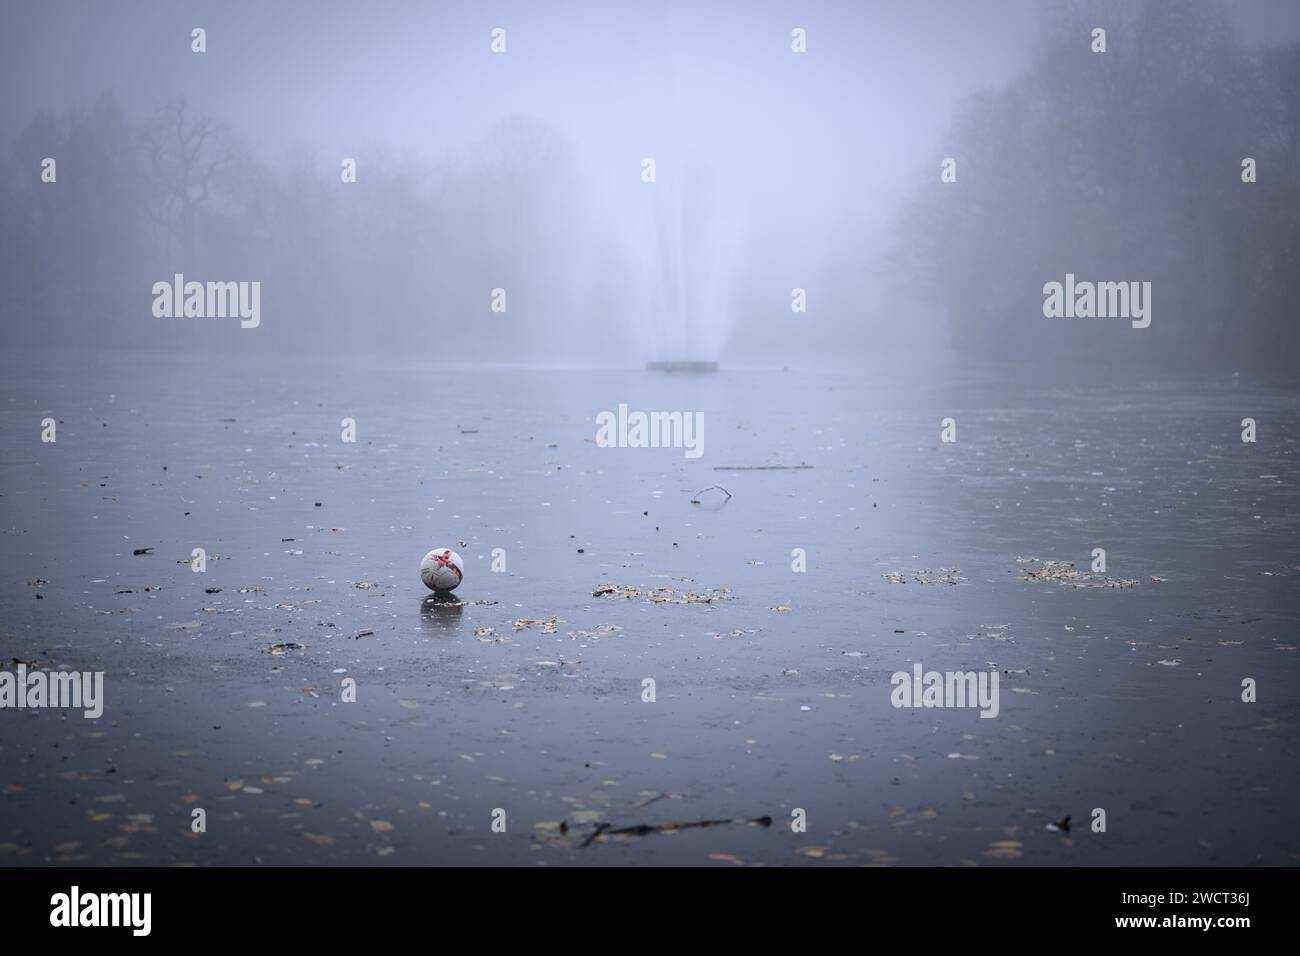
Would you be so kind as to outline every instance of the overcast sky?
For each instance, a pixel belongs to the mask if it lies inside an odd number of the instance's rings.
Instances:
[[[904,139],[896,133],[941,130],[953,101],[975,86],[1001,83],[1023,65],[1037,23],[1036,2],[767,5],[749,2],[681,5],[613,3],[312,3],[66,2],[6,2],[0,61],[4,128],[9,134],[39,110],[59,110],[111,90],[133,112],[179,92],[268,150],[302,141],[335,152],[378,144],[435,155],[481,133],[504,115],[525,114],[562,126],[591,148],[627,148],[644,155],[663,131],[695,137],[710,154],[745,128],[781,126],[796,140],[801,123],[842,135],[846,145]],[[860,93],[860,111],[832,116],[821,110],[838,83],[850,83]],[[809,57],[787,57],[791,28],[808,30]],[[489,50],[490,30],[507,29],[509,55],[494,57]],[[199,25],[208,31],[208,54],[191,54],[189,31]],[[690,128],[673,125],[682,115]]]
[[[957,102],[975,89],[1001,85],[1024,67],[1050,3],[1045,0],[912,0],[904,2],[641,4],[610,2],[439,3],[435,2],[187,2],[183,0],[5,0],[0,33],[0,134],[8,138],[37,112],[87,103],[110,89],[129,112],[142,113],[176,93],[229,124],[254,151],[271,160],[302,144],[319,149],[324,164],[380,146],[400,156],[437,158],[472,141],[512,114],[537,118],[563,130],[591,165],[618,171],[644,156],[705,155],[722,167],[761,154],[773,180],[782,177],[781,153],[803,170],[811,159],[839,182],[878,182],[931,156]],[[1243,42],[1258,43],[1300,39],[1295,0],[1238,0],[1233,6]],[[808,56],[789,57],[790,30],[807,29]],[[507,30],[508,55],[495,57],[488,48],[494,27]],[[190,30],[199,25],[208,31],[208,53],[190,53]]]
[[[6,0],[0,8],[0,139],[9,139],[38,113],[89,105],[109,90],[132,118],[180,94],[198,111],[223,121],[253,154],[273,163],[310,146],[323,176],[337,180],[340,157],[357,157],[363,179],[377,156],[433,160],[458,155],[483,164],[473,144],[508,117],[526,117],[559,130],[584,187],[551,242],[583,249],[590,221],[621,222],[626,245],[635,245],[640,209],[629,202],[644,156],[657,159],[665,196],[700,170],[690,202],[707,208],[717,231],[690,254],[713,269],[699,285],[729,295],[741,266],[789,286],[862,271],[880,250],[900,200],[936,174],[955,109],[975,91],[1000,87],[1027,69],[1055,0],[846,0],[818,3],[765,3],[755,0],[632,3],[612,0],[440,3],[429,0],[347,3],[328,0]],[[1300,42],[1300,0],[1226,0],[1240,42],[1255,45]],[[789,52],[793,28],[807,31],[807,55]],[[191,53],[191,29],[207,30],[207,53]],[[507,55],[491,53],[491,31],[506,29]],[[585,275],[569,269],[563,280],[589,286]],[[717,313],[724,302],[700,306]]]

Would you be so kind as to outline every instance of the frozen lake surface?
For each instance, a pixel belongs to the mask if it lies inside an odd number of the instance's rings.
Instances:
[[[1294,387],[1194,379],[1153,384],[1026,385],[993,370],[956,366],[931,378],[790,370],[687,375],[637,371],[437,370],[279,358],[113,356],[75,367],[49,357],[6,355],[0,385],[0,660],[106,674],[103,718],[52,710],[0,711],[0,864],[894,864],[899,865],[1296,864],[1300,661],[1300,400]],[[1001,710],[892,708],[890,674],[919,664],[933,671],[998,670]],[[704,412],[704,453],[595,446],[597,413],[629,408]],[[416,570],[432,546],[457,549],[467,566],[462,607],[431,606]],[[1074,561],[1083,572],[1101,546],[1113,588],[1026,579],[1030,558]],[[592,595],[604,585],[729,592],[708,604]],[[598,828],[768,817],[770,826],[734,824],[590,840]],[[1260,441],[1243,445],[1240,421],[1256,418]],[[719,466],[803,465],[808,469],[718,471]],[[58,419],[57,443],[40,442],[44,417]],[[957,442],[940,442],[942,418],[956,419]],[[1258,703],[1242,703],[1242,679],[1257,681]],[[1106,832],[1089,829],[1094,807],[1106,810]],[[357,442],[341,441],[342,419],[355,419]],[[207,832],[191,833],[192,811],[202,808]],[[356,680],[356,702],[341,700],[343,679]],[[793,549],[805,551],[807,571],[792,572]],[[205,548],[205,574],[184,563]],[[1069,833],[1046,826],[1069,814]]]

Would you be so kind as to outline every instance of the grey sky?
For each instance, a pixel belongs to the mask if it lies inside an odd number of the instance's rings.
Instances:
[[[1038,0],[793,3],[654,4],[545,2],[510,3],[162,2],[42,0],[6,3],[0,40],[0,132],[9,137],[37,112],[88,103],[110,89],[129,113],[140,114],[174,94],[231,125],[254,151],[270,159],[302,146],[318,149],[324,164],[379,148],[404,156],[434,158],[453,152],[513,114],[534,117],[564,131],[582,158],[612,174],[643,156],[706,155],[716,165],[765,166],[775,188],[784,173],[813,164],[840,183],[882,184],[931,156],[957,102],[975,89],[1000,85],[1024,67],[1048,4]],[[1239,0],[1232,4],[1243,41],[1276,42],[1300,38],[1300,16],[1291,0]],[[784,57],[795,26],[807,29],[810,57]],[[509,55],[490,54],[489,32],[498,25],[508,31]],[[208,31],[208,54],[191,54],[189,33],[197,25]]]
[[[709,235],[673,237],[698,271],[693,284],[718,298],[696,305],[709,313],[767,308],[781,286],[837,284],[838,315],[852,327],[870,307],[866,276],[890,234],[900,201],[936,174],[955,111],[973,92],[1002,86],[1028,69],[1056,0],[930,0],[797,3],[553,2],[247,2],[10,0],[0,12],[0,137],[8,141],[38,113],[88,105],[110,90],[132,120],[177,95],[228,126],[252,155],[273,164],[309,148],[322,178],[337,180],[340,157],[357,157],[363,180],[383,157],[485,164],[474,144],[511,117],[524,117],[561,132],[578,191],[560,196],[562,185],[542,181],[532,193],[558,205],[539,220],[553,229],[539,250],[570,249],[576,261],[558,265],[535,258],[536,294],[558,302],[561,284],[589,291],[601,275],[654,275],[667,254],[641,237],[649,218],[637,177],[643,156],[660,163],[662,214],[678,205],[698,215],[683,231],[709,222]],[[1300,41],[1300,4],[1291,0],[1225,0],[1241,42],[1258,45]],[[493,27],[507,30],[508,54],[494,56],[488,45]],[[808,56],[789,54],[794,27],[807,29]],[[191,53],[190,30],[206,28],[208,53]],[[395,262],[411,254],[393,230],[391,254]],[[757,301],[735,304],[727,298],[740,287]],[[425,163],[415,178],[432,183],[438,171]],[[687,199],[670,191],[694,183]]]

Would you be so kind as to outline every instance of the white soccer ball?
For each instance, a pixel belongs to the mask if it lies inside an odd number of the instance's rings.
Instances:
[[[420,576],[422,581],[431,591],[450,591],[455,589],[463,580],[463,562],[459,555],[449,549],[439,548],[431,551],[423,558],[420,568]]]

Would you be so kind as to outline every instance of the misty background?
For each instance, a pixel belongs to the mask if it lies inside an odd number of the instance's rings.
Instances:
[[[706,358],[732,363],[853,363],[904,353],[1055,363],[1062,369],[1125,362],[1239,369],[1290,369],[1300,334],[1300,9],[1292,2],[932,2],[632,6],[602,3],[320,5],[307,3],[11,3],[1,15],[0,320],[4,347],[393,353],[439,362],[638,365],[649,359]],[[1151,328],[1133,331],[1123,319],[1044,319],[1041,286],[1073,272],[1080,280],[1153,282]],[[180,272],[190,281],[261,281],[261,327],[244,331],[234,319],[155,319],[151,286]],[[1241,159],[1257,160],[1258,183],[1241,182]],[[1105,27],[1108,52],[1092,54],[1090,32]],[[806,29],[807,53],[791,53],[791,29]],[[957,160],[957,182],[939,182],[944,157]],[[191,53],[192,28],[206,29],[207,53]],[[40,181],[43,158],[57,160],[57,183]],[[807,290],[807,313],[791,312],[793,288]],[[507,312],[490,311],[492,289],[506,289]],[[506,30],[506,53],[491,52],[492,29]],[[343,159],[356,160],[357,182],[340,181]],[[655,159],[657,182],[642,182],[642,159]]]

